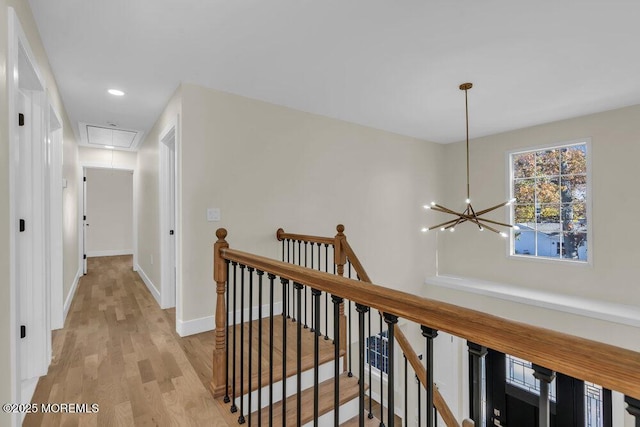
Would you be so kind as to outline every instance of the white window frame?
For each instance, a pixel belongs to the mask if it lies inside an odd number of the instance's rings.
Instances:
[[[587,260],[573,260],[560,257],[556,258],[533,255],[525,255],[515,254],[514,236],[515,230],[511,230],[507,247],[507,256],[512,259],[523,260],[531,260],[535,262],[552,263],[561,263],[579,266],[592,266],[593,262],[593,234],[592,229],[593,225],[592,204],[592,144],[590,136],[573,140],[529,147],[508,151],[506,154],[507,170],[507,186],[509,193],[508,199],[514,198],[514,186],[513,155],[579,145],[586,145],[586,157],[587,199],[585,204],[587,220]],[[508,222],[513,225],[515,219],[514,215],[515,213],[515,203],[507,210]]]

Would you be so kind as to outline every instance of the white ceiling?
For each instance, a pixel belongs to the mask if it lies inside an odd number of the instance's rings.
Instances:
[[[441,143],[464,139],[464,98],[457,86],[469,80],[475,85],[469,93],[471,137],[478,136],[640,103],[640,2],[635,0],[540,0],[527,2],[514,0],[445,0],[267,0],[29,0],[72,124],[81,122],[105,126],[112,121],[122,128],[148,132],[179,83],[187,82]],[[122,88],[128,95],[118,98],[107,94],[107,88]]]

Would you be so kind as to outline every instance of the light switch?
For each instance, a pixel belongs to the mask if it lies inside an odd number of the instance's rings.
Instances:
[[[220,209],[218,208],[208,208],[207,211],[207,221],[211,222],[216,221],[220,221],[221,217]]]

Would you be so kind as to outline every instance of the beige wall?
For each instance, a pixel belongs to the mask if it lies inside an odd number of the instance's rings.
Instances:
[[[100,168],[89,168],[85,171],[87,179],[87,192],[86,196],[88,229],[87,234],[87,245],[86,252],[88,257],[95,256],[106,256],[120,254],[133,254],[133,178],[132,171]]]
[[[42,75],[54,108],[62,119],[64,130],[64,141],[63,154],[64,158],[63,177],[68,181],[68,186],[63,193],[63,214],[65,218],[63,239],[64,243],[64,279],[65,298],[78,270],[77,198],[78,184],[77,156],[76,141],[64,108],[32,15],[27,0],[0,0],[0,19],[2,31],[0,31],[0,224],[5,224],[5,236],[12,232],[9,216],[9,160],[7,78],[8,33],[7,29],[8,17],[8,7],[14,8],[21,22]],[[0,296],[0,340],[3,344],[0,351],[0,377],[6,380],[0,382],[0,401],[9,402],[17,400],[11,396],[11,385],[10,354],[12,346],[9,329],[10,322],[9,253],[9,240],[3,238],[0,253]],[[9,415],[0,413],[0,425],[9,424]]]
[[[640,229],[629,223],[632,213],[640,210],[640,199],[634,175],[640,153],[640,105],[495,135],[471,141],[472,197],[480,208],[505,200],[508,190],[506,153],[512,150],[575,140],[591,136],[592,184],[592,214],[588,220],[592,223],[593,265],[582,265],[565,262],[547,262],[506,257],[508,242],[492,234],[480,233],[472,227],[458,227],[455,233],[440,233],[439,273],[466,276],[594,299],[640,306],[640,294],[637,290],[637,278],[640,273]],[[464,142],[446,146],[447,193],[449,205],[463,205],[464,193]],[[495,217],[504,220],[506,216],[504,209]]]
[[[350,242],[375,282],[418,293],[425,275],[435,274],[435,244],[419,232],[424,216],[421,206],[425,198],[438,193],[440,170],[444,148],[439,145],[191,85],[183,85],[182,152],[182,199],[183,321],[215,315],[215,291],[212,276],[212,248],[217,227],[227,227],[230,247],[278,258],[280,246],[274,236],[279,226],[290,232],[332,236],[338,223],[343,223]],[[206,222],[206,208],[220,208],[222,221]]]
[[[135,170],[137,161],[137,152],[133,152],[118,150],[113,150],[79,146],[78,149],[79,160],[82,166],[111,166],[117,169],[124,169]]]
[[[159,139],[161,134],[181,113],[181,87],[179,87],[172,96],[164,110],[151,130],[146,136],[138,152],[134,186],[137,190],[137,210],[134,214],[138,220],[138,266],[160,292],[162,285],[160,279],[160,244],[159,203]]]

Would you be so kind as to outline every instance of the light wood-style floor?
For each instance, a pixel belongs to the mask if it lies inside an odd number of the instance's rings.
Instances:
[[[33,398],[33,403],[99,403],[98,414],[28,414],[24,422],[27,426],[227,426],[216,403],[205,386],[210,381],[213,332],[181,339],[175,332],[175,312],[161,310],[136,273],[132,271],[132,258],[128,256],[89,259],[88,274],[81,279],[64,328],[55,332],[53,339],[53,360],[47,375],[40,379]]]
[[[209,391],[212,372],[212,356],[215,339],[213,331],[182,338],[175,333],[175,309],[161,310],[132,266],[132,256],[89,258],[88,263],[88,274],[81,279],[63,329],[53,332],[53,359],[47,375],[39,380],[32,403],[58,403],[99,404],[99,412],[92,414],[59,413],[55,414],[27,414],[23,426],[237,426],[237,414],[229,413],[229,405],[213,398]],[[278,369],[283,353],[280,344],[274,353],[274,376],[277,381],[282,377],[282,371]],[[333,357],[332,344],[323,340],[321,346],[322,361]],[[287,349],[288,371],[294,368],[295,345]],[[275,342],[281,341],[282,318],[278,317],[274,328]],[[355,388],[358,380],[347,378],[343,393]],[[326,404],[333,402],[333,386],[322,394]],[[291,342],[296,342],[294,325],[286,329]],[[295,417],[295,403],[288,404],[287,418]],[[257,367],[253,367],[252,389],[257,387]],[[303,340],[303,348],[310,349],[310,332]],[[305,354],[304,365],[311,364]],[[367,420],[367,425],[373,425],[375,420]]]

